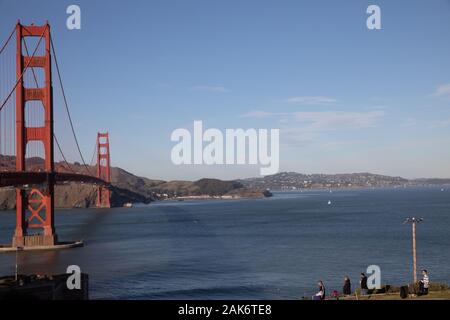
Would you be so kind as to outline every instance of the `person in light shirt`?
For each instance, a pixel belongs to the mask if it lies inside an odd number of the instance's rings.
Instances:
[[[428,271],[424,269],[423,271],[422,269],[422,278],[419,282],[419,294],[422,295],[426,295],[428,294],[429,286],[429,280]]]

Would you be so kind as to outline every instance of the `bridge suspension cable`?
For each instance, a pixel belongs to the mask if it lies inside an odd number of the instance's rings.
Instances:
[[[71,167],[66,158],[64,152],[63,152],[55,133],[53,133],[53,137],[59,151],[66,165],[67,169],[73,173],[75,173],[75,172]],[[37,89],[39,86],[39,85],[35,71],[33,67],[31,67],[31,69],[36,87]],[[23,40],[24,46],[27,56],[29,55],[29,52],[27,44],[25,38]]]
[[[94,175],[89,168],[85,161],[77,138],[72,119],[69,108],[61,75],[55,48],[54,46],[52,37],[50,35],[50,42],[56,68],[60,86],[64,102],[65,107],[68,117],[71,128],[72,133],[77,147],[78,152],[81,158],[83,164],[89,174]]]
[[[13,36],[15,31],[15,28],[13,28],[13,29],[9,36],[0,50],[0,54],[2,54],[5,49]]]
[[[54,104],[52,84],[53,75],[51,71],[53,54],[66,111],[79,154],[86,169],[90,171],[84,159],[73,124],[53,42],[50,35],[50,27],[47,21],[45,25],[22,25],[19,21],[16,25],[16,50],[14,55],[10,54],[12,33],[0,50],[0,113],[0,126],[3,120],[8,120],[10,133],[8,140],[6,136],[0,138],[0,153],[2,148],[1,141],[16,140],[11,144],[13,153],[6,153],[7,157],[0,157],[0,161],[6,160],[6,170],[2,170],[0,177],[0,187],[15,187],[16,207],[16,224],[11,247],[24,247],[29,246],[46,247],[58,245],[54,221],[55,185],[59,183],[79,182],[97,185],[97,191],[102,190],[102,196],[109,195],[110,178],[103,179],[92,174],[72,173],[66,172],[61,161],[58,167],[64,169],[55,171],[55,143],[69,169],[77,168],[69,164],[54,131]],[[31,55],[27,45],[26,37],[32,37],[37,43]],[[29,159],[34,156],[33,152],[42,150],[41,145],[45,151],[43,159]],[[37,53],[40,46],[45,41],[44,54]],[[97,139],[108,135],[97,133]],[[34,170],[43,161],[42,169]],[[28,233],[29,229],[35,231],[32,235]],[[109,175],[109,152],[107,170]],[[109,141],[104,146],[109,150]],[[11,168],[15,161],[15,170]],[[98,147],[103,144],[97,141]],[[9,119],[1,119],[6,115]],[[1,135],[4,128],[0,127]]]
[[[1,105],[0,107],[0,111],[1,111],[8,101],[14,92],[20,82],[23,78],[25,72],[28,68],[34,57],[39,47],[42,40],[47,29],[47,26],[46,26],[43,31],[39,38],[39,40],[35,48],[31,57],[28,61],[26,65],[24,67],[22,72],[20,76],[17,80],[13,88],[10,92],[5,100]]]
[[[94,148],[94,149],[90,163],[90,166],[93,166],[94,164],[95,159],[97,155],[98,145],[98,141],[96,141]]]
[[[11,99],[6,102],[2,110],[0,110],[0,154],[6,156],[15,154],[14,132],[15,114],[14,109],[15,101],[15,97],[13,94]],[[15,27],[2,45],[0,49],[0,104],[4,98],[8,94],[12,87],[15,76],[13,78],[13,73],[15,70],[15,52],[11,52],[11,39],[15,31]],[[2,162],[5,161],[8,163],[8,158],[1,158]]]
[[[83,156],[73,123],[63,83],[55,48],[52,37],[50,37],[51,48],[54,58],[57,73],[65,108],[69,121],[71,129],[79,155],[86,170],[90,175],[94,176]],[[29,66],[35,56],[41,43],[47,28],[46,27],[40,36],[31,56],[26,65],[25,65],[21,74],[8,94],[0,106],[0,111],[3,109],[13,95],[18,85],[23,78],[27,69],[31,67],[31,69],[36,87],[39,87],[37,77],[33,67]],[[70,171],[74,172],[67,159],[55,134],[53,134],[54,140],[59,151],[67,167]],[[0,50],[0,55],[3,53],[13,37],[16,28],[14,28],[3,45]],[[24,38],[24,47],[29,57],[29,49]],[[96,145],[95,148],[90,165],[92,165],[95,159]]]

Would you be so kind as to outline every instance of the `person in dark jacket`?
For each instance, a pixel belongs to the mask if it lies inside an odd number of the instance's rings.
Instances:
[[[368,290],[367,281],[368,280],[366,275],[364,274],[366,273],[361,273],[360,287],[361,289],[361,295],[366,295]]]
[[[313,300],[325,300],[326,290],[322,280],[318,282],[319,291],[313,296]]]
[[[343,293],[345,295],[351,295],[351,282],[348,276],[346,276],[344,280]]]

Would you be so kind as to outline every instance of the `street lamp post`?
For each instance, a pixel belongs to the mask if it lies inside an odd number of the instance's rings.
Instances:
[[[412,235],[413,255],[413,279],[414,283],[417,283],[417,267],[416,248],[416,225],[424,220],[421,218],[410,217],[405,220],[404,223],[411,223],[412,225]]]
[[[22,251],[23,249],[23,247],[18,246],[17,248],[16,246],[15,268],[15,280],[17,283],[18,279],[18,259],[19,251]]]

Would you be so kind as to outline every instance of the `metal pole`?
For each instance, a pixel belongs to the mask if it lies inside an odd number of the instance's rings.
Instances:
[[[18,279],[18,259],[19,251],[24,249],[23,248],[23,247],[18,246],[16,247],[16,251],[15,268],[15,280],[17,283]]]
[[[416,254],[416,222],[415,220],[412,224],[412,234],[413,240],[412,238],[413,244],[413,277],[414,283],[417,283],[417,266],[416,261],[417,263]]]
[[[16,247],[16,251],[15,264],[15,280],[17,283],[18,279],[18,257],[19,247]]]
[[[412,225],[412,232],[413,260],[413,279],[414,283],[417,283],[417,266],[416,247],[416,225],[424,220],[423,219],[423,218],[410,217],[405,220],[404,223],[411,223]]]

